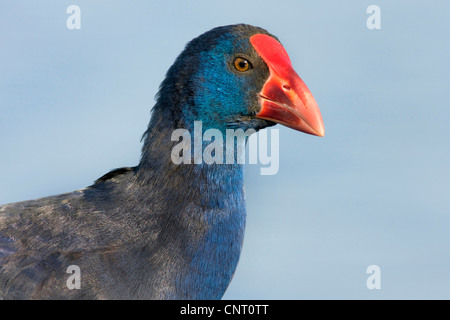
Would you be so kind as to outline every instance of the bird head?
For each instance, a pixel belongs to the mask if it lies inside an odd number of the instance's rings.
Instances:
[[[286,51],[277,38],[262,28],[240,24],[215,28],[201,35],[188,43],[183,51],[169,70],[158,94],[158,101],[164,100],[166,107],[168,102],[171,117],[177,120],[179,127],[189,128],[195,121],[202,121],[204,129],[213,128],[223,130],[229,128],[251,128],[257,130],[279,123],[286,126],[313,135],[324,136],[324,128],[322,118],[317,104],[310,91],[294,69]]]

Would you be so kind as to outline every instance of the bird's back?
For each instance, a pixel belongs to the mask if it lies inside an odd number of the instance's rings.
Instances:
[[[102,291],[97,276],[99,266],[106,265],[100,260],[107,259],[109,255],[116,255],[124,251],[123,242],[127,240],[114,234],[127,230],[114,221],[114,201],[108,201],[108,197],[113,196],[106,185],[99,188],[89,188],[59,195],[34,200],[8,204],[0,206],[0,298],[24,299],[43,298],[101,298]],[[78,290],[70,289],[67,285],[67,281],[71,275],[71,266],[79,266],[85,278],[83,282],[86,290]]]

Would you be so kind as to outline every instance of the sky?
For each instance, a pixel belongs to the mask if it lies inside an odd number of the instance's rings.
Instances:
[[[246,165],[247,227],[239,266],[223,299],[450,299],[450,138],[448,89],[450,82],[449,1],[364,1],[353,0],[339,1],[165,1],[9,1],[1,0],[0,8],[0,200],[3,204],[63,193],[86,187],[112,168],[137,165],[140,155],[141,137],[147,126],[157,90],[167,70],[189,40],[217,26],[239,23],[247,23],[265,28],[280,39],[290,56],[295,69],[309,87],[321,110],[326,134],[322,139],[279,126],[279,171],[273,175],[261,175],[259,165]],[[74,3],[81,9],[80,29],[68,29],[66,8]],[[365,12],[371,4],[380,7],[380,29],[369,29],[366,24],[372,13]],[[377,272],[366,272],[370,266],[378,266]]]

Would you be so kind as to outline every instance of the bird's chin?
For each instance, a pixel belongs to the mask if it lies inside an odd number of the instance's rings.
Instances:
[[[252,129],[256,131],[257,132],[262,129],[276,125],[277,123],[272,121],[256,117],[255,115],[251,116],[240,116],[235,118],[231,121],[227,121],[227,128],[236,130],[238,129],[242,129],[243,131],[247,131],[248,129]],[[255,114],[257,113],[256,111]]]

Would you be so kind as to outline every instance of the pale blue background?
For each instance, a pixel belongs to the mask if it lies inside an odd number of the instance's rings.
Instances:
[[[7,203],[70,191],[87,186],[111,168],[136,165],[140,155],[140,138],[147,125],[158,87],[168,69],[187,41],[216,26],[244,22],[264,27],[279,37],[289,54],[297,71],[310,88],[322,111],[326,130],[325,138],[312,137],[280,126],[280,170],[276,176],[259,176],[259,166],[248,166],[246,174],[248,218],[244,248],[236,274],[224,299],[450,299],[450,110],[449,106],[450,64],[450,5],[448,1],[312,1],[224,1],[167,1],[158,3],[145,1],[1,1],[0,7],[0,203]],[[67,30],[66,9],[71,3],[81,6],[81,30]],[[368,30],[366,7],[375,3],[381,7],[381,30]],[[381,267],[381,290],[368,290],[366,269],[371,263]]]

